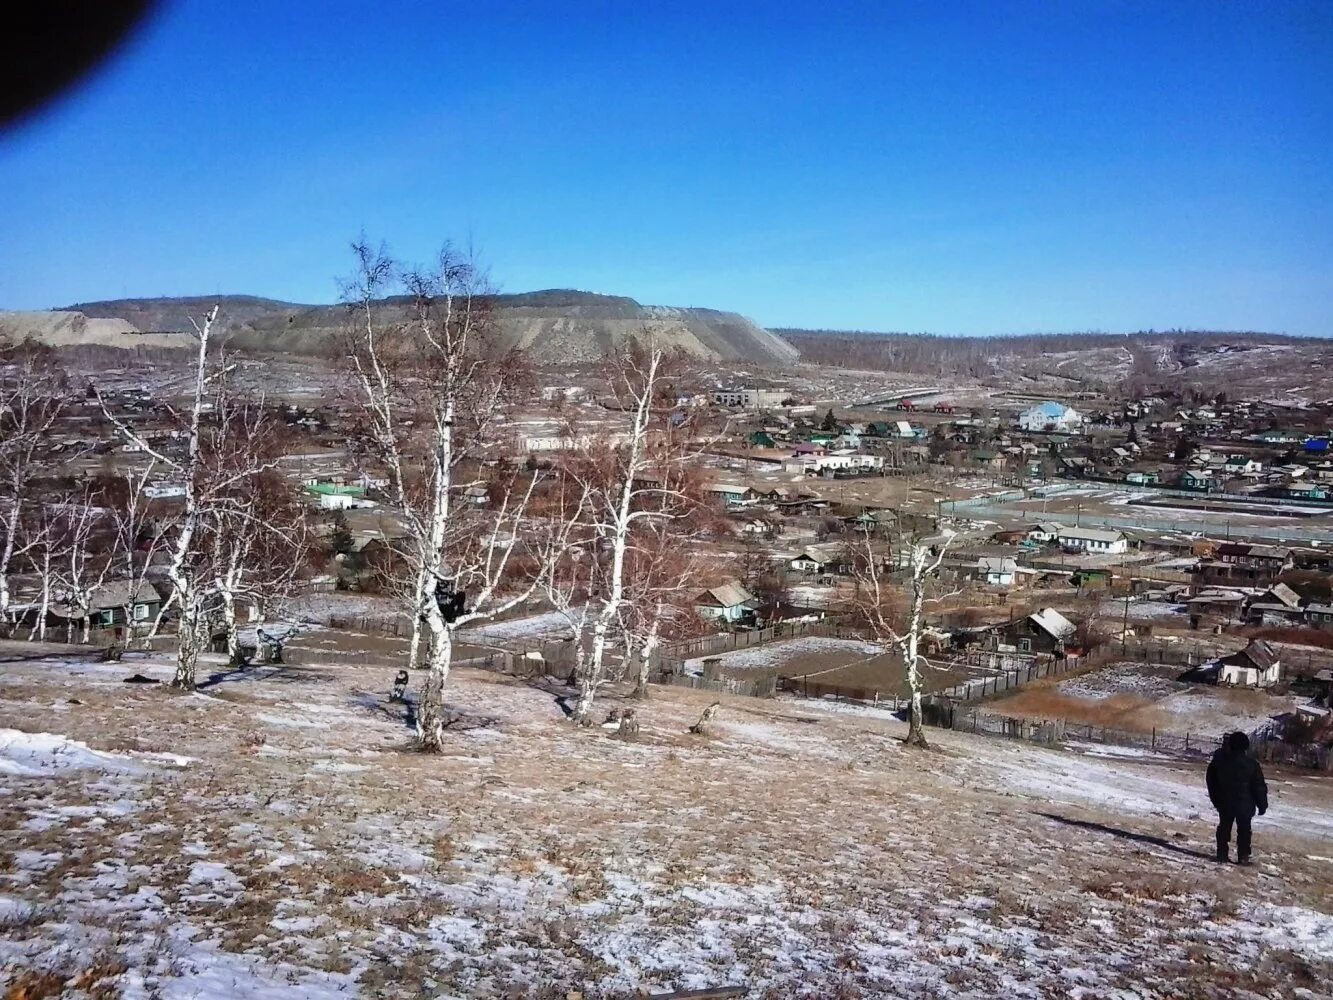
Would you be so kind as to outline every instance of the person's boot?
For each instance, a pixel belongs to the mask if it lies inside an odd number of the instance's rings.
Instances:
[[[1238,856],[1236,864],[1242,866],[1252,866],[1253,863],[1249,855]]]
[[[1225,864],[1229,862],[1229,850],[1226,848],[1219,847],[1215,854],[1215,861],[1220,864]]]

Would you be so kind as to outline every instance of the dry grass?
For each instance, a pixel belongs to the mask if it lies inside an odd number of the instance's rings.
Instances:
[[[757,997],[998,996],[1024,981],[1039,992],[1061,991],[1070,955],[1085,955],[1104,995],[1153,969],[1159,975],[1198,949],[1200,975],[1264,995],[1307,974],[1295,958],[1235,968],[1234,943],[1197,934],[1201,920],[1239,922],[1256,896],[1281,905],[1319,905],[1327,875],[1304,842],[1262,844],[1282,861],[1284,878],[1242,888],[1236,874],[1138,853],[1115,839],[1062,828],[1035,814],[1044,804],[1006,791],[989,754],[1009,746],[940,732],[937,753],[903,751],[899,724],[727,696],[708,740],[684,733],[715,694],[661,689],[639,709],[644,738],[629,744],[565,725],[551,695],[464,669],[452,681],[451,700],[496,722],[482,730],[454,733],[442,758],[402,752],[409,736],[401,721],[361,704],[364,677],[328,671],[318,682],[241,681],[241,697],[180,699],[166,692],[128,693],[111,678],[79,694],[88,704],[58,720],[62,732],[103,745],[168,747],[198,758],[191,768],[101,782],[55,779],[21,783],[0,802],[0,891],[51,903],[11,935],[41,945],[52,921],[98,928],[97,945],[49,982],[19,961],[0,983],[57,990],[112,957],[157,976],[189,971],[167,942],[149,959],[137,904],[116,903],[155,893],[170,921],[188,921],[227,951],[247,953],[289,976],[363,968],[358,984],[363,996],[413,997],[428,988],[469,996],[619,996],[742,979]],[[197,862],[226,866],[233,884],[193,877]],[[1171,836],[1170,822],[1149,817],[1141,826]],[[0,702],[0,726],[25,711]],[[60,688],[33,681],[46,704]],[[41,871],[21,851],[51,856]],[[301,931],[281,931],[292,920],[315,921]],[[108,801],[130,801],[131,811],[107,809]],[[1030,931],[1048,942],[1019,946]],[[41,829],[30,818],[64,817]]]

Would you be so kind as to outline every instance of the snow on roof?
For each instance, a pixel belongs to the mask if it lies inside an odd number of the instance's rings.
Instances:
[[[1125,539],[1124,534],[1118,531],[1101,529],[1075,527],[1059,529],[1059,538],[1070,538],[1111,543]]]
[[[1018,567],[1015,559],[1011,557],[991,557],[983,556],[978,559],[977,567],[979,571],[989,573],[1014,573]]]
[[[797,558],[806,557],[816,562],[823,563],[831,561],[841,555],[847,547],[840,543],[812,543],[805,547]]]
[[[1054,638],[1063,639],[1073,635],[1077,630],[1075,625],[1053,608],[1044,608],[1028,616],[1031,621]]]
[[[755,599],[740,583],[735,581],[730,581],[708,589],[704,594],[714,599],[721,607],[730,607],[745,604]]]
[[[1045,401],[1030,408],[1026,413],[1051,419],[1059,419],[1079,416],[1076,411],[1060,403],[1053,401]]]

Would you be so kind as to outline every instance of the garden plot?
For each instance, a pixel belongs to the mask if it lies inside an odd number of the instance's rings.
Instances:
[[[1195,736],[1210,741],[1236,730],[1252,732],[1309,702],[1306,698],[1238,688],[1227,688],[1176,680],[1184,667],[1128,662],[1122,662],[1052,684],[1035,683],[1020,690],[1017,694],[987,703],[983,711],[993,714],[1038,720],[1062,719],[1071,723],[1137,732]]]
[[[1118,623],[1126,618],[1130,621],[1145,621],[1179,619],[1185,617],[1186,613],[1184,606],[1165,601],[1133,600],[1127,602],[1123,600],[1107,600],[1101,604],[1099,611],[1105,620]]]
[[[543,613],[499,621],[488,622],[459,633],[466,641],[477,645],[548,640],[568,639],[573,637],[575,631],[568,616],[556,610]],[[579,609],[574,609],[571,614],[575,621],[579,620],[583,612]]]
[[[773,671],[785,676],[795,676],[829,670],[881,656],[888,651],[888,647],[870,641],[817,636],[808,636],[707,656],[695,657],[685,661],[685,672],[698,676],[702,675],[704,661],[716,659],[721,670],[731,673],[755,671]]]

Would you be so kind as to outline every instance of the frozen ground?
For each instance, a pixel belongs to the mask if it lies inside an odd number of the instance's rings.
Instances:
[[[696,657],[685,661],[685,672],[701,676],[705,659],[719,659],[721,668],[731,671],[780,669],[800,658],[815,656],[827,659],[826,666],[830,668],[881,655],[887,651],[887,647],[867,641],[816,636],[815,635],[702,657]]]
[[[1063,719],[1069,722],[1136,732],[1215,739],[1234,730],[1252,732],[1269,724],[1273,718],[1296,711],[1297,707],[1310,703],[1308,698],[1260,691],[1177,681],[1184,667],[1122,661],[1051,685],[1034,683],[1019,690],[1017,694],[987,703],[984,710],[994,714],[1035,719]]]
[[[1154,666],[1132,662],[1123,662],[1060,682],[1056,686],[1056,691],[1077,697],[1098,700],[1126,694],[1155,699],[1163,698],[1194,686],[1174,679],[1185,668]]]
[[[1107,622],[1118,622],[1127,616],[1130,621],[1146,621],[1160,619],[1178,618],[1185,614],[1183,606],[1169,602],[1141,600],[1127,602],[1122,599],[1104,601],[1098,610]]]
[[[565,638],[572,637],[574,633],[569,616],[556,610],[502,621],[488,622],[478,627],[462,631],[459,636],[465,641],[481,645],[498,642],[503,643],[508,641]],[[574,609],[571,613],[577,622],[582,614],[582,609]]]
[[[1273,809],[1256,823],[1257,868],[1219,868],[1206,861],[1212,827],[1199,766],[1144,757],[1094,757],[933,730],[933,751],[903,748],[903,725],[871,710],[847,714],[816,703],[723,698],[714,734],[704,739],[684,732],[714,694],[663,688],[639,708],[644,732],[638,744],[567,726],[551,694],[463,668],[452,676],[448,695],[462,717],[441,757],[405,752],[409,735],[398,708],[382,702],[392,669],[255,668],[190,695],[120,683],[130,670],[168,678],[167,662],[135,659],[122,665],[52,661],[6,664],[0,676],[0,724],[9,739],[0,784],[0,994],[9,997],[243,998],[614,997],[732,984],[759,998],[1321,998],[1333,981],[1332,794],[1327,776],[1272,774]]]

